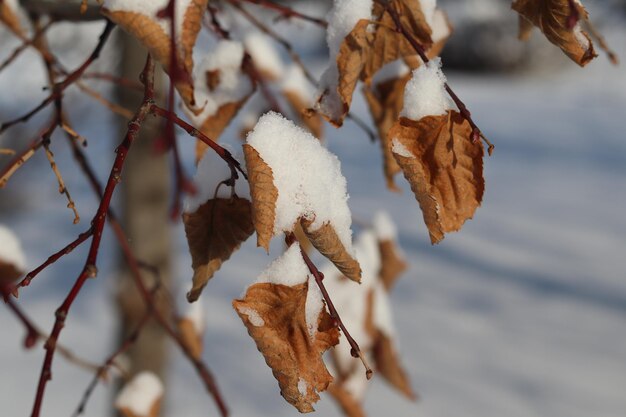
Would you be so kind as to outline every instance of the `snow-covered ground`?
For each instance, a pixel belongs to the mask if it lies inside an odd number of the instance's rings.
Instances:
[[[487,189],[483,205],[460,233],[448,235],[440,245],[432,248],[418,206],[404,181],[401,196],[385,190],[378,147],[348,121],[342,130],[327,129],[329,146],[341,159],[355,219],[367,222],[376,210],[387,209],[399,224],[399,239],[412,266],[391,295],[402,355],[421,400],[410,404],[374,378],[365,403],[370,416],[489,417],[543,416],[558,417],[623,417],[626,413],[626,160],[626,140],[623,131],[626,103],[626,74],[623,67],[613,68],[602,57],[582,71],[572,64],[552,73],[488,77],[447,74],[451,83],[473,112],[474,118],[496,146],[495,155],[486,161]],[[251,238],[219,271],[204,292],[207,326],[204,357],[216,375],[234,417],[295,416],[298,412],[279,396],[278,386],[230,303],[281,250],[275,241],[270,257]],[[9,224],[21,238],[31,268],[85,229],[96,204],[82,178],[70,175],[75,168],[61,144],[54,148],[84,220],[77,226],[71,225],[71,216],[41,155],[28,162],[42,169],[23,169],[7,188],[9,195],[25,204],[19,211],[2,213],[0,223]],[[98,278],[86,285],[68,319],[60,342],[98,363],[111,351],[115,325],[111,299],[116,249],[107,235]],[[24,329],[5,308],[0,308],[0,398],[3,417],[29,415],[43,356],[42,346],[25,352],[20,344]],[[21,306],[45,329],[50,328],[55,310],[81,267],[86,252],[83,247],[41,275],[20,297]],[[191,367],[175,351],[170,380],[165,382],[168,415],[196,417],[218,414]],[[59,358],[55,358],[54,373],[45,400],[43,417],[70,416],[92,376]],[[103,178],[110,164],[115,133],[101,116],[103,109],[81,98],[78,130],[91,139],[89,151]],[[2,121],[38,102],[39,86],[11,78],[26,94],[0,98]],[[176,223],[178,276],[182,295],[192,275],[181,225]],[[109,388],[100,385],[87,409],[86,416],[106,416],[112,401]],[[608,33],[608,38],[626,60],[625,30]],[[337,416],[339,411],[325,395],[317,407],[319,416]],[[192,162],[193,142],[182,139],[186,161]],[[38,64],[34,61],[18,61],[12,75]],[[354,100],[356,113],[366,116],[363,100]],[[84,42],[95,41],[98,29],[86,31]],[[3,72],[0,82],[4,89],[10,76]]]

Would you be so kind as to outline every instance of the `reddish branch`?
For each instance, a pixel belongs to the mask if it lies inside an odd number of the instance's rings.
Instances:
[[[276,11],[280,13],[282,17],[287,18],[295,17],[318,25],[325,28],[328,24],[325,20],[318,18],[309,16],[301,13],[288,7],[274,2],[269,0],[242,0],[250,3],[255,4],[263,7],[269,9]]]
[[[120,181],[123,168],[128,152],[140,129],[142,122],[148,114],[154,95],[153,82],[154,63],[149,58],[142,74],[142,80],[145,84],[144,101],[129,124],[125,138],[116,150],[117,155],[114,162],[98,209],[92,221],[92,227],[93,233],[90,247],[84,267],[64,301],[55,313],[56,319],[50,336],[45,346],[46,353],[39,380],[31,417],[39,417],[46,386],[51,377],[51,368],[56,348],[56,343],[60,335],[72,305],[86,281],[90,278],[94,278],[98,274],[96,265],[104,226],[107,214],[115,188]],[[109,32],[113,28],[112,24],[107,23],[107,29],[103,35]]]
[[[396,31],[401,34],[410,43],[412,47],[420,57],[424,63],[428,63],[430,60],[426,54],[425,48],[420,44],[401,22],[397,11],[392,6],[390,2],[386,0],[376,0],[382,5],[383,5],[390,15],[396,27]],[[472,129],[472,139],[475,143],[482,138],[488,146],[488,152],[490,156],[494,149],[494,145],[485,137],[473,120],[470,112],[465,105],[447,83],[445,83],[445,88],[448,93],[457,106],[461,115],[468,121]]]
[[[313,276],[320,290],[328,308],[330,314],[342,331],[351,348],[351,355],[355,358],[359,358],[366,370],[366,377],[368,380],[372,377],[373,372],[368,363],[358,344],[352,337],[343,323],[340,316],[335,307],[323,283],[324,276],[314,264],[304,249],[300,248],[302,257],[310,272]],[[285,241],[289,246],[298,240],[295,235],[296,234],[290,233],[286,235]]]
[[[17,124],[25,122],[44,108],[54,102],[58,103],[63,94],[64,90],[78,80],[86,70],[99,56],[101,51],[115,26],[115,24],[107,20],[105,28],[99,38],[99,41],[95,48],[88,58],[75,70],[71,73],[62,81],[54,85],[52,93],[36,107],[27,113],[17,118],[0,125],[0,133]]]

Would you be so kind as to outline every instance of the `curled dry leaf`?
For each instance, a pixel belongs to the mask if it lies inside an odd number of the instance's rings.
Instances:
[[[246,199],[234,197],[229,199],[218,198],[209,200],[198,208],[194,213],[183,213],[183,222],[192,259],[192,266],[194,270],[192,290],[186,296],[191,303],[196,300],[207,283],[221,266],[223,262],[227,260],[253,232],[251,203]]]
[[[581,66],[584,66],[597,56],[594,49],[593,44],[588,34],[581,29],[580,21],[570,28],[569,20],[572,14],[571,3],[575,6],[580,19],[588,20],[588,13],[578,0],[572,2],[568,0],[515,0],[511,7],[520,14],[520,39],[524,40],[529,37],[531,24],[539,28],[550,42],[559,47],[564,53]]]
[[[9,0],[4,0],[0,2],[0,22],[7,26],[8,29],[19,37],[23,37],[25,34],[24,29],[22,26],[18,15],[13,7],[12,8]]]
[[[377,16],[373,32],[368,34],[371,49],[361,75],[362,80],[369,84],[376,73],[385,65],[402,57],[415,55],[416,51],[402,34],[395,29],[396,25],[389,13],[381,3],[375,2],[373,10],[373,16]],[[402,24],[425,49],[429,50],[433,44],[431,28],[427,22],[419,0],[393,0],[389,2],[391,7],[396,10]]]
[[[370,21],[362,19],[357,23],[349,34],[345,38],[341,44],[336,60],[338,75],[337,92],[326,91],[319,97],[317,105],[321,110],[320,113],[327,121],[336,127],[341,127],[351,105],[353,92],[359,79],[369,54],[369,49],[367,29]],[[322,109],[328,107],[324,104],[325,100],[332,100],[336,93],[341,103],[341,109],[340,114],[333,114]]]
[[[323,124],[321,116],[316,111],[310,111],[306,98],[302,97],[298,92],[290,90],[284,90],[283,94],[287,102],[294,112],[300,119],[306,128],[317,138],[321,139],[323,134]]]
[[[327,222],[318,229],[312,230],[311,223],[313,222],[303,218],[300,222],[305,233],[315,248],[327,258],[347,277],[356,282],[360,282],[361,278],[361,268],[358,261],[350,255],[342,243],[332,225]]]
[[[386,290],[388,291],[392,288],[399,277],[408,267],[407,263],[399,253],[396,242],[387,239],[378,241],[381,258],[381,263],[380,278]]]
[[[333,397],[340,407],[343,413],[347,417],[365,417],[366,415],[360,402],[355,399],[349,391],[340,384],[334,382],[329,385],[328,393]]]
[[[407,374],[401,365],[400,358],[394,345],[392,338],[382,329],[378,328],[374,316],[377,307],[374,303],[378,300],[375,294],[376,289],[371,289],[367,295],[366,308],[365,327],[373,342],[372,344],[371,351],[376,369],[377,375],[380,375],[390,384],[409,399],[415,400],[417,397],[412,388]]]
[[[306,321],[306,303],[309,281],[293,286],[268,283],[257,283],[249,287],[243,299],[233,301],[233,306],[246,326],[249,334],[254,339],[258,349],[263,355],[279,384],[282,396],[302,413],[314,411],[312,405],[319,400],[318,392],[325,391],[332,379],[322,359],[323,352],[338,343],[339,331],[333,324],[330,315],[323,308],[318,318],[317,332],[311,337]]]
[[[481,204],[484,191],[483,164],[484,149],[480,141],[475,143],[470,139],[472,130],[467,120],[455,111],[448,111],[446,115],[434,116],[427,116],[418,121],[401,117],[388,133],[392,141],[392,151],[420,205],[433,244],[442,240],[445,233],[459,230],[467,219],[471,219],[477,207]]]
[[[398,118],[403,106],[404,89],[407,82],[412,76],[408,73],[401,77],[384,81],[372,87],[365,86],[363,90],[368,106],[379,135],[383,159],[383,168],[387,186],[390,190],[399,191],[394,181],[394,176],[401,170],[392,154],[388,133]]]
[[[193,358],[199,360],[202,355],[203,347],[202,334],[198,333],[194,324],[192,320],[186,317],[178,320],[178,329],[183,340],[189,349]]]
[[[257,235],[257,246],[261,246],[269,252],[269,247],[270,241],[273,235],[274,224],[276,215],[276,201],[278,197],[278,191],[273,181],[273,175],[272,170],[262,159],[256,149],[245,143],[243,147],[251,193],[253,203],[252,208],[252,214],[253,222]]]
[[[171,76],[173,72],[172,64],[171,35],[167,29],[169,25],[165,26],[155,17],[130,9],[108,0],[104,4],[102,11],[104,15],[140,41]],[[179,65],[176,82],[176,87],[182,99],[189,108],[196,109],[193,84],[191,76],[193,68],[193,56],[192,51],[202,24],[202,17],[207,6],[208,0],[188,0],[188,5],[182,18],[182,24],[178,24],[176,29],[182,32],[176,34],[177,61]]]

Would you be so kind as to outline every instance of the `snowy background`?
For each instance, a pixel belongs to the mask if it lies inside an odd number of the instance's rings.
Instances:
[[[626,416],[626,142],[623,125],[626,114],[626,70],[610,66],[603,55],[583,70],[569,63],[505,75],[447,73],[453,87],[471,109],[475,120],[497,147],[494,156],[486,160],[487,189],[483,205],[460,233],[449,235],[440,245],[431,247],[419,208],[404,180],[398,179],[405,191],[397,196],[384,188],[378,144],[373,144],[349,121],[342,130],[326,129],[329,148],[339,156],[348,182],[351,209],[358,222],[367,222],[376,210],[387,209],[400,225],[400,241],[412,266],[391,294],[402,356],[421,401],[408,403],[379,380],[373,380],[364,405],[371,416],[491,417],[544,416],[557,417]],[[277,384],[230,303],[281,250],[276,241],[269,257],[250,240],[218,273],[203,294],[208,325],[204,358],[215,373],[233,416],[296,416],[298,412],[279,396]],[[75,227],[42,154],[32,159],[0,193],[0,223],[9,225],[22,239],[30,267],[34,267],[85,229],[97,203],[76,168],[62,140],[52,145],[84,220]],[[99,277],[85,286],[70,315],[60,341],[87,358],[100,363],[111,351],[115,327],[112,297],[116,249],[108,232],[104,242]],[[6,308],[0,308],[0,396],[3,417],[29,415],[43,357],[42,346],[26,352],[21,345],[23,329]],[[21,306],[45,329],[49,329],[56,309],[83,264],[85,248],[80,249],[40,275],[20,296]],[[7,120],[40,102],[44,77],[36,56],[28,53],[0,75],[0,120]],[[103,179],[108,172],[117,140],[111,120],[102,108],[73,91],[68,93],[78,131],[91,140],[88,151]],[[188,417],[218,415],[210,398],[206,395],[193,370],[174,349],[171,377],[166,383],[168,414]],[[51,417],[71,415],[92,375],[56,357],[42,415]],[[75,47],[61,55],[70,68],[80,62],[95,43],[101,25],[62,26],[54,31],[53,46],[60,48],[70,40]],[[192,274],[181,224],[171,225],[177,236],[177,273],[182,294]],[[99,386],[84,415],[107,416],[111,400],[110,387]],[[40,116],[30,125],[9,131],[0,140],[0,145],[23,144],[46,119]],[[609,42],[626,60],[626,31],[621,23],[605,30]],[[305,46],[321,36],[304,23],[295,44]],[[331,399],[325,395],[316,408],[321,416],[340,415]],[[193,141],[180,134],[188,171],[192,173]],[[312,64],[320,70],[325,66],[324,58],[308,50]],[[353,109],[366,118],[366,106],[357,93]],[[8,36],[2,35],[2,58],[13,50]],[[237,145],[236,128],[224,134],[225,142]],[[113,59],[98,64],[101,70],[114,67]]]

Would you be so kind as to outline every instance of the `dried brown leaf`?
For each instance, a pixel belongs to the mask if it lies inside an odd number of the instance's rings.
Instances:
[[[248,99],[252,93],[252,92],[240,101],[227,103],[220,106],[214,114],[205,119],[200,128],[200,131],[206,136],[212,140],[217,141],[230,122],[234,119],[238,112]],[[196,165],[201,160],[209,146],[199,139],[196,142]]]
[[[162,398],[158,398],[152,405],[148,413],[146,414],[138,414],[134,412],[129,408],[123,407],[117,408],[122,417],[159,417],[161,406]]]
[[[416,54],[415,50],[403,35],[396,30],[396,26],[391,16],[381,3],[375,2],[373,10],[373,16],[380,16],[375,22],[375,31],[367,36],[372,47],[360,78],[369,84],[374,74],[386,64],[405,56],[411,56]],[[419,0],[391,0],[390,7],[397,11],[402,24],[425,49],[429,50],[433,42],[431,38],[432,30],[426,20]]]
[[[378,240],[379,248],[381,256],[381,265],[380,278],[386,290],[389,291],[403,272],[409,267],[403,257],[400,255],[397,247],[397,243],[391,240]]]
[[[11,7],[4,1],[0,1],[0,22],[7,26],[8,29],[19,37],[23,37],[25,34],[24,28],[22,26],[19,17]]]
[[[197,360],[201,359],[203,348],[203,344],[202,335],[197,332],[193,322],[188,318],[183,318],[178,321],[178,329],[183,340],[189,349],[193,358]]]
[[[401,364],[400,359],[392,340],[385,332],[376,327],[374,317],[376,306],[375,307],[376,298],[373,288],[367,295],[366,306],[365,328],[367,332],[373,340],[371,351],[376,369],[376,375],[380,375],[390,384],[409,399],[415,400],[417,397],[412,388],[407,374]]]
[[[254,339],[258,349],[263,355],[274,376],[278,381],[282,396],[302,413],[314,411],[312,404],[319,400],[318,392],[324,391],[332,380],[322,359],[323,352],[338,343],[339,333],[328,313],[323,309],[318,320],[318,330],[314,337],[310,335],[305,316],[305,307],[308,289],[308,282],[291,287],[269,283],[257,283],[248,288],[244,299],[233,301],[233,306],[246,326],[249,334]],[[252,310],[264,321],[261,326],[257,320],[251,321],[249,314]]]
[[[250,187],[250,191],[252,199],[252,212],[254,227],[257,234],[257,246],[261,246],[269,252],[269,245],[273,234],[276,212],[276,201],[278,197],[278,191],[273,182],[273,173],[271,167],[269,167],[254,148],[248,144],[244,144],[243,147]]]
[[[398,118],[403,106],[404,88],[411,76],[409,73],[402,77],[384,81],[372,87],[364,86],[363,90],[366,100],[380,139],[380,143],[383,157],[383,168],[387,186],[391,191],[400,191],[394,181],[394,176],[401,170],[392,154],[388,133]]]
[[[172,72],[171,63],[172,58],[170,33],[166,33],[160,24],[151,17],[141,13],[103,8],[101,11],[104,15],[140,41],[148,50],[153,57],[159,62],[171,76]],[[177,59],[181,75],[176,82],[176,88],[186,105],[191,109],[196,109],[193,84],[191,76],[193,68],[193,56],[192,51],[201,27],[202,19],[208,0],[192,0],[185,12],[182,24],[182,34],[177,34],[180,38],[180,43],[177,47]]]
[[[353,397],[351,393],[340,384],[333,382],[328,386],[328,393],[333,397],[340,407],[343,413],[347,417],[367,417],[360,402]]]
[[[221,266],[223,262],[227,260],[253,232],[251,202],[245,199],[234,197],[230,199],[217,198],[209,200],[198,208],[194,213],[183,213],[183,222],[192,259],[192,266],[194,270],[193,281],[193,286],[187,297],[190,302],[196,301],[203,289],[214,274]]]
[[[336,232],[330,223],[326,223],[316,230],[312,230],[311,226],[312,222],[303,218],[300,222],[305,233],[315,248],[327,258],[347,277],[356,282],[360,282],[361,278],[361,269],[357,260],[349,254],[345,247],[340,240]]]
[[[584,66],[597,56],[594,49],[591,39],[587,33],[582,30],[578,24],[572,28],[567,24],[572,12],[569,0],[515,0],[511,7],[528,21],[541,30],[549,41],[557,46],[567,55],[580,66]],[[588,20],[588,14],[582,4],[576,3],[577,12],[581,20]],[[528,37],[528,24],[520,19],[520,38],[524,39]]]
[[[446,115],[424,117],[418,122],[401,117],[389,132],[390,138],[399,142],[413,156],[404,156],[394,151],[394,155],[419,203],[433,244],[442,240],[445,233],[459,230],[467,219],[471,219],[476,209],[481,203],[484,191],[483,164],[484,149],[481,142],[474,143],[470,138],[472,130],[467,120],[455,111],[448,111]]]
[[[341,101],[342,111],[340,115],[331,115],[321,112],[321,115],[330,123],[336,127],[340,127],[350,108],[352,100],[352,95],[369,54],[369,47],[367,29],[370,21],[361,19],[355,26],[349,34],[344,39],[341,45],[336,60],[338,75],[337,93]],[[318,100],[318,105],[330,93],[326,90]]]
[[[321,116],[316,112],[312,112],[308,111],[310,106],[305,98],[304,98],[297,92],[289,90],[284,90],[283,95],[291,108],[298,116],[304,125],[316,138],[321,139],[323,134],[323,122]]]

